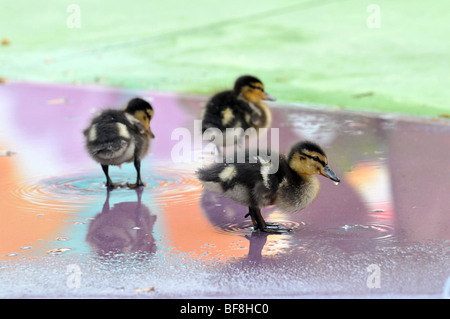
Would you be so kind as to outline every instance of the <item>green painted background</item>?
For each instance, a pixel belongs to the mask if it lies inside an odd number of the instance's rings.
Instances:
[[[450,112],[449,94],[450,80],[450,0],[419,1],[415,0],[338,0],[334,1],[316,0],[303,1],[181,0],[146,1],[64,0],[2,0],[0,11],[0,38],[8,38],[9,44],[0,46],[0,77],[15,80],[78,83],[94,83],[131,88],[143,88],[208,95],[231,86],[237,76],[247,73],[261,77],[269,93],[286,102],[308,102],[361,110],[384,111],[433,116]],[[69,4],[76,4],[80,10],[80,28],[70,28],[70,22],[77,21],[73,11],[66,12]],[[368,10],[374,3],[379,10],[379,28],[370,27],[376,12]]]

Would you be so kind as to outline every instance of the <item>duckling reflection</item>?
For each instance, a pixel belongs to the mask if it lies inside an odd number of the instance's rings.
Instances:
[[[226,198],[215,192],[204,189],[201,196],[201,207],[204,214],[213,226],[225,232],[234,231],[242,231],[251,226],[251,222],[242,222],[242,206]],[[272,234],[254,231],[250,234],[245,234],[244,236],[249,242],[249,249],[246,261],[247,260],[257,264],[261,261],[263,256],[262,252],[267,241],[267,237]]]
[[[91,221],[86,238],[87,242],[101,255],[111,253],[109,252],[127,254],[135,252],[152,253],[156,252],[156,244],[152,233],[156,218],[146,205],[142,204],[141,199],[143,189],[135,189],[137,200],[136,202],[124,202],[116,203],[111,208],[109,203],[111,190],[108,188],[105,202],[102,211]]]
[[[255,263],[256,264],[260,263],[262,260],[262,251],[267,241],[267,236],[271,235],[269,233],[261,232],[251,232],[253,233],[249,236],[246,235],[245,238],[249,240],[249,245],[248,260]]]

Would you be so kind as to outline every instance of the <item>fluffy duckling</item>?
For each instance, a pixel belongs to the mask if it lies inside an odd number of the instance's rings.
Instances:
[[[275,101],[275,99],[266,92],[262,81],[255,77],[250,75],[245,75],[238,78],[235,82],[233,90],[229,90],[218,93],[209,100],[205,107],[202,118],[202,133],[211,128],[220,129],[224,138],[227,128],[242,128],[244,131],[249,128],[253,127],[259,132],[258,128],[269,128],[272,120],[271,112],[267,105],[261,101],[266,100]],[[214,141],[218,145],[224,146],[227,139],[218,141],[217,142],[215,133],[210,132],[207,139]]]
[[[250,216],[255,230],[258,229],[264,232],[282,233],[290,230],[280,229],[278,225],[270,223],[266,223],[261,214],[261,208],[265,206],[274,205],[286,212],[293,212],[301,210],[310,204],[316,197],[319,191],[320,185],[315,175],[323,175],[338,184],[340,180],[328,165],[328,160],[323,150],[317,144],[307,141],[302,141],[293,146],[288,156],[278,155],[279,161],[278,171],[269,175],[271,163],[268,158],[260,155],[250,161],[248,151],[244,163],[216,163],[208,167],[200,169],[196,172],[205,189],[218,192],[240,204],[248,206],[249,210],[245,217]],[[275,158],[273,153],[270,157]]]
[[[114,184],[108,174],[109,165],[120,165],[127,162],[133,162],[137,172],[137,179],[135,184],[130,184],[128,187],[133,188],[144,186],[140,174],[140,160],[147,154],[150,144],[150,140],[154,135],[150,128],[150,122],[153,116],[153,108],[149,103],[139,98],[131,99],[123,111],[110,109],[105,110],[91,120],[90,124],[83,132],[85,136],[87,149],[92,158],[101,164],[103,170],[106,177],[106,187],[113,188],[120,186],[118,184]]]

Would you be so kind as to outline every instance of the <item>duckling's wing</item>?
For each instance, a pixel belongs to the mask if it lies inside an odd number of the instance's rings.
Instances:
[[[269,167],[270,163],[262,158],[250,161],[250,154],[246,153],[246,161],[233,163],[215,163],[210,166],[197,171],[198,178],[206,189],[212,190],[221,193],[225,196],[242,204],[250,206],[260,207],[270,205],[275,201],[277,191],[282,180],[282,172],[270,172]]]
[[[205,189],[220,193],[232,200],[243,205],[252,206],[254,202],[252,194],[254,185],[262,181],[254,164],[245,168],[237,164],[220,163],[216,163],[208,167],[197,170],[197,175],[202,184]]]
[[[203,134],[208,128],[218,128],[219,130],[223,130],[226,128],[222,122],[223,115],[222,113],[225,109],[229,103],[228,101],[231,91],[225,91],[215,95],[209,100],[205,106],[205,109],[203,114],[202,123],[202,130]]]
[[[131,115],[126,113],[125,115],[127,120],[127,124],[126,122],[127,128],[132,132],[141,135],[145,134],[146,130],[145,130],[144,126],[138,119]]]
[[[105,164],[112,164],[116,165],[129,159],[134,151],[131,146],[131,135],[129,129],[130,124],[123,112],[115,110],[106,110],[93,119],[89,127],[84,132],[86,139],[86,146],[91,156],[98,161]],[[127,149],[130,154],[126,153]]]
[[[93,125],[87,131],[87,147],[90,154],[94,156],[96,155],[100,155],[105,158],[109,158],[113,157],[113,154],[124,148],[128,146],[130,138],[126,127],[124,124],[117,122],[100,122]]]
[[[247,104],[243,101],[237,99],[233,91],[224,91],[213,96],[206,104],[203,116],[202,131],[203,132],[209,128],[217,128],[223,132],[226,128],[241,127],[247,130],[248,125],[245,119],[243,110],[249,109]]]
[[[117,153],[118,152],[128,147],[129,146],[129,142],[122,139],[117,139],[119,140],[116,140],[104,143],[91,143],[88,147],[89,151],[92,156],[98,156],[104,159],[110,159],[114,158]]]

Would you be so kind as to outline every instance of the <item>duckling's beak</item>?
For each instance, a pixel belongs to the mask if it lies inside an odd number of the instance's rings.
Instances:
[[[149,126],[149,128],[150,138],[154,139],[155,137],[154,133],[153,132]]]
[[[337,176],[330,168],[327,164],[322,172],[321,170],[321,175],[322,175],[330,179],[336,183],[339,183],[340,181],[340,180]]]
[[[275,101],[276,101],[276,98],[272,96],[266,92],[265,91],[262,99],[264,100]]]

